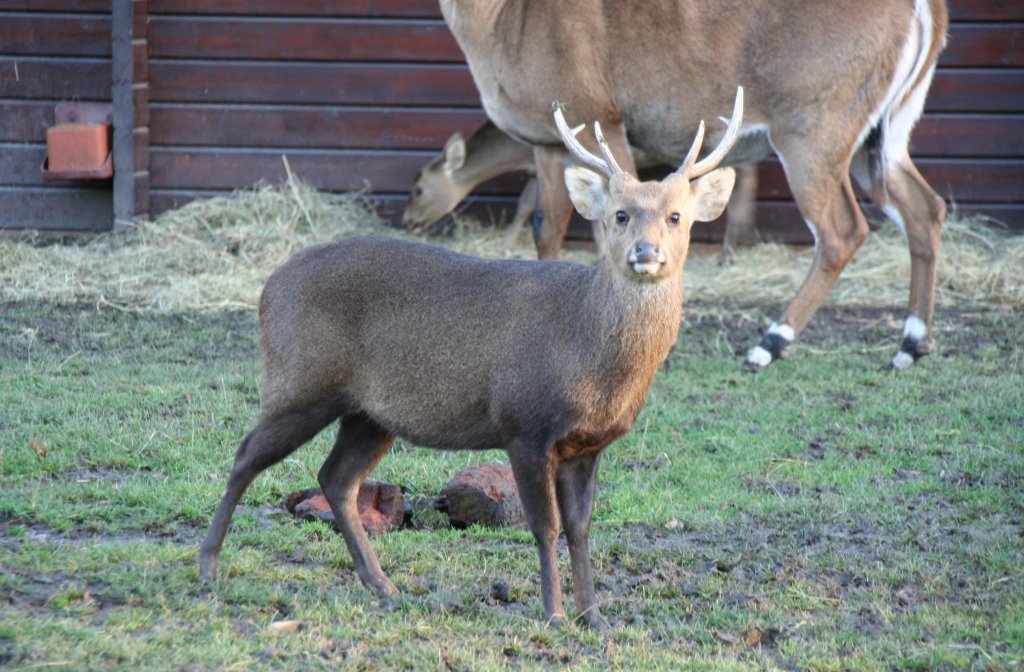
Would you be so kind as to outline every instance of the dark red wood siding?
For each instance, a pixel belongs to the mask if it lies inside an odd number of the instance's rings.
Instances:
[[[111,13],[109,0],[0,0],[0,230],[35,229],[70,231],[110,229],[112,219],[112,185],[110,180],[92,183],[70,182],[44,182],[40,168],[45,155],[45,130],[54,124],[54,108],[57,103],[69,101],[111,102]]]
[[[285,178],[284,155],[295,173],[320,188],[335,190],[369,188],[378,199],[382,214],[395,219],[404,205],[405,194],[417,170],[440,149],[453,131],[471,132],[484,118],[473,82],[433,0],[135,0],[147,22],[134,30],[148,39],[136,55],[133,74],[137,101],[137,140],[135,198],[155,214],[198,197]],[[928,100],[926,114],[913,135],[911,151],[934,188],[963,212],[986,214],[1024,232],[1024,3],[999,0],[950,0],[953,28]],[[43,131],[52,120],[52,104],[64,100],[111,100],[110,0],[0,0],[0,217],[5,226],[73,227],[64,215],[101,213],[109,219],[109,188],[60,187],[42,184],[38,169]],[[776,160],[762,163],[758,222],[771,236],[787,240],[810,240]],[[473,200],[478,213],[513,204],[523,178],[509,175],[483,186]],[[720,224],[698,225],[694,235],[705,240],[721,237]]]

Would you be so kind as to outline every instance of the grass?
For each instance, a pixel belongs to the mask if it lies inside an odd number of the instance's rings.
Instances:
[[[555,632],[541,622],[537,556],[528,531],[432,528],[392,532],[373,540],[385,569],[403,592],[382,601],[361,588],[340,536],[321,523],[298,523],[279,510],[285,494],[311,485],[331,442],[326,433],[258,479],[244,498],[228,536],[217,582],[198,583],[197,548],[223,490],[235,447],[258,417],[260,374],[252,305],[268,272],[304,244],[357,233],[395,234],[369,214],[359,196],[330,196],[291,181],[185,207],[122,236],[103,236],[81,245],[42,245],[0,238],[0,666],[21,669],[548,669],[1017,670],[1024,666],[1024,417],[1024,242],[973,222],[949,221],[944,236],[936,321],[938,352],[904,373],[882,368],[897,347],[908,275],[905,247],[890,229],[871,236],[802,337],[794,357],[754,376],[741,373],[739,356],[803,278],[809,253],[769,245],[742,251],[728,270],[700,257],[687,261],[687,313],[676,351],[656,380],[633,432],[611,446],[602,462],[592,536],[598,595],[615,632],[605,640],[574,624]],[[403,485],[409,497],[433,496],[464,466],[504,459],[503,453],[430,452],[399,442],[373,476]],[[454,235],[435,242],[483,256],[532,256],[527,244],[505,251],[500,230],[461,221]],[[509,584],[510,603],[490,597],[496,581]]]
[[[592,538],[599,594],[615,632],[606,641],[575,625],[553,632],[541,624],[536,552],[526,530],[406,530],[374,539],[383,565],[404,592],[395,599],[378,600],[359,585],[340,537],[321,524],[299,523],[275,514],[285,493],[312,485],[330,437],[324,436],[259,478],[247,495],[227,540],[220,579],[209,587],[198,583],[197,546],[223,488],[236,444],[257,418],[259,371],[252,314],[240,312],[139,314],[92,306],[31,302],[5,304],[0,339],[0,662],[16,667],[190,669],[370,668],[483,669],[571,667],[578,669],[1019,669],[1024,659],[1024,496],[1024,355],[1017,342],[1024,320],[1013,310],[939,311],[941,353],[903,374],[883,369],[893,337],[884,311],[829,309],[820,314],[796,356],[756,376],[742,374],[732,344],[755,339],[751,310],[691,307],[669,370],[660,373],[634,432],[612,446],[603,462]],[[375,475],[431,496],[462,466],[503,458],[501,453],[443,453],[398,445]],[[509,583],[514,602],[499,603],[488,596],[497,579]],[[295,620],[299,631],[274,632],[271,624]]]

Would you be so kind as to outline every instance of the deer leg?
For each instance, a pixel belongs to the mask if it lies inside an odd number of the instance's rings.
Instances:
[[[399,592],[382,570],[359,517],[357,499],[361,484],[377,465],[387,452],[395,437],[375,423],[362,415],[348,416],[342,420],[334,447],[319,471],[318,478],[322,490],[330,505],[354,563],[356,573],[365,586],[383,596],[393,595]]]
[[[239,446],[224,494],[213,518],[210,529],[200,548],[200,578],[205,581],[216,578],[219,556],[224,538],[236,507],[242,496],[257,475],[286,457],[312,438],[339,416],[339,410],[328,405],[322,405],[270,418],[262,417],[254,430],[245,437]]]
[[[539,193],[539,211],[535,214],[533,224],[534,240],[540,259],[557,259],[567,231],[573,208],[564,179],[564,168],[567,155],[566,151],[559,147],[534,147],[534,153]]]
[[[531,177],[527,182],[517,202],[517,209],[506,234],[504,243],[506,248],[511,248],[516,245],[522,228],[527,219],[537,210],[538,189],[536,177]]]
[[[745,369],[756,372],[774,361],[787,356],[791,345],[823,302],[838,277],[868,234],[868,225],[857,201],[848,175],[845,162],[842,176],[832,179],[804,180],[790,175],[789,180],[797,203],[815,237],[815,252],[811,267],[796,295],[788,305],[777,322],[773,323],[758,345],[748,351],[745,361]]]
[[[510,463],[527,520],[538,546],[540,565],[541,594],[545,620],[553,627],[561,627],[564,623],[563,597],[557,559],[557,541],[559,533],[559,516],[556,497],[555,477],[557,468],[552,452],[545,446],[539,451],[537,443],[516,440],[508,448]]]
[[[892,166],[883,179],[885,193],[891,204],[883,204],[883,209],[903,230],[907,238],[911,259],[911,276],[908,315],[905,321],[901,347],[892,360],[893,368],[908,368],[920,357],[933,352],[932,326],[936,280],[936,272],[941,232],[946,210],[945,203],[929,186],[910,160],[906,159]]]
[[[606,620],[602,617],[596,600],[589,547],[589,531],[592,515],[592,508],[596,486],[596,476],[600,453],[590,455],[562,462],[557,471],[557,495],[562,524],[566,537],[571,562],[574,602],[580,617],[592,628],[600,632],[606,632],[610,629]]]
[[[754,217],[758,176],[756,163],[746,163],[736,166],[736,182],[726,209],[726,224],[722,252],[719,258],[720,265],[728,265],[731,261],[736,247],[740,245],[749,245],[759,242],[760,237],[755,226]]]

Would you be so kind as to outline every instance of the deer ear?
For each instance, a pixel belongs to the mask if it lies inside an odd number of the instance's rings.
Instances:
[[[457,132],[447,141],[444,149],[445,165],[445,170],[449,172],[453,172],[459,169],[464,165],[466,154],[466,149],[465,142],[461,134]]]
[[[592,221],[601,220],[609,197],[607,184],[605,178],[587,169],[576,166],[570,166],[565,169],[564,176],[567,188],[571,199],[578,212],[585,218]]]
[[[690,184],[690,201],[692,205],[694,221],[708,222],[718,218],[724,210],[728,202],[735,183],[735,171],[731,168],[721,168],[713,171],[699,178]]]

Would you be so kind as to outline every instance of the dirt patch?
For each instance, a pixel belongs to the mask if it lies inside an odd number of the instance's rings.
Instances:
[[[226,359],[258,359],[256,312],[252,311],[195,312],[164,314],[140,314],[92,304],[57,305],[45,302],[27,301],[2,304],[4,320],[0,322],[0,358],[20,359],[45,352],[48,357],[65,358],[95,352],[115,352],[128,363],[144,361],[218,361]],[[730,354],[742,357],[772,321],[764,306],[730,303],[710,305],[688,300],[676,353],[697,356]],[[821,350],[878,349],[880,365],[887,361],[888,350],[898,349],[904,315],[901,307],[886,308],[827,306],[819,310],[795,346]],[[1017,351],[1022,324],[1014,309],[994,307],[982,310],[947,308],[936,310],[935,327],[938,357],[975,356],[998,358]],[[854,398],[836,397],[833,402],[838,410],[850,410],[857,404]]]
[[[5,318],[0,321],[0,359],[27,359],[45,353],[46,357],[63,359],[96,353],[116,352],[125,363],[161,361],[212,361],[258,356],[256,344],[256,316],[254,311],[229,311],[214,313],[140,314],[91,304],[57,305],[44,302],[29,301],[1,304],[0,309]],[[191,332],[196,338],[182,337]]]

